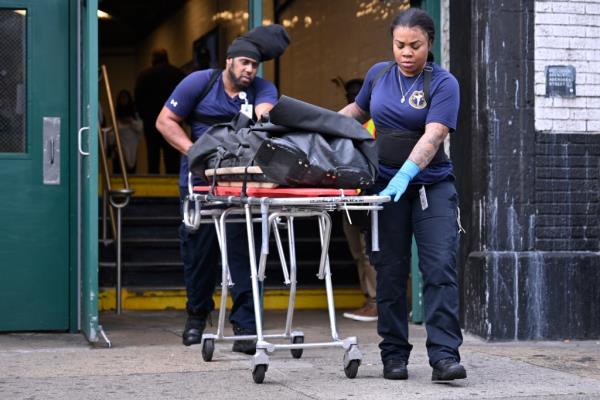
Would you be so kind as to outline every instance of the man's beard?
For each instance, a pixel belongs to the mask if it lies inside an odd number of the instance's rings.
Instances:
[[[233,68],[230,68],[228,74],[229,72],[229,77],[231,81],[236,88],[236,89],[241,90],[245,89],[251,85],[252,81],[251,79],[247,84],[242,82],[240,78],[236,77],[234,73]]]

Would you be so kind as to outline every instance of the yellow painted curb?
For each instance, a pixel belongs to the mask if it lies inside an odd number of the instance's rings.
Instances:
[[[134,191],[134,197],[179,197],[179,192],[178,177],[174,176],[164,177],[166,176],[132,176],[127,178],[130,186]],[[114,188],[123,188],[123,182],[121,178],[113,177],[111,183]],[[100,180],[99,185],[99,193],[102,194],[102,183]]]
[[[155,290],[151,289],[122,289],[122,309],[127,310],[165,310],[169,309],[184,310],[186,303],[186,293],[184,289]],[[299,289],[296,294],[295,309],[323,309],[327,308],[326,294],[324,289]],[[360,289],[344,289],[334,289],[334,300],[336,308],[343,309],[358,308],[364,304],[364,295]],[[276,310],[287,309],[288,305],[289,291],[284,289],[266,289],[264,293],[264,306],[266,310]],[[116,302],[116,292],[114,288],[101,288],[99,292],[99,311],[115,310]],[[217,290],[214,296],[215,304],[218,308],[221,290]],[[227,307],[231,308],[231,298],[227,298]]]

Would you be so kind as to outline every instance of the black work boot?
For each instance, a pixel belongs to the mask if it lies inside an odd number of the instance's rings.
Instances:
[[[188,311],[188,315],[184,329],[182,337],[183,345],[188,346],[201,343],[202,335],[206,325],[206,321],[207,313],[192,313]]]
[[[396,380],[405,380],[408,378],[407,365],[407,361],[400,359],[391,359],[383,362],[384,364],[383,375],[385,379]]]
[[[449,381],[457,379],[465,379],[467,375],[465,368],[461,365],[453,358],[446,358],[436,362],[433,366],[432,377],[432,381]]]
[[[256,340],[236,340],[233,344],[232,351],[237,352],[244,353],[250,355],[254,355],[256,351]],[[256,335],[256,330],[254,329],[244,328],[237,325],[233,324],[234,335],[238,336],[245,335]]]

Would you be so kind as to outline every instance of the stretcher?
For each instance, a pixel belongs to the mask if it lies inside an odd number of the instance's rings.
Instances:
[[[381,204],[390,200],[389,196],[359,195],[358,190],[310,188],[282,188],[210,186],[192,187],[191,173],[188,179],[188,193],[183,205],[184,224],[191,230],[197,229],[202,224],[214,224],[221,253],[222,273],[220,307],[216,334],[204,333],[202,339],[202,356],[205,361],[212,361],[216,341],[256,340],[256,352],[251,361],[252,376],[255,383],[262,383],[269,366],[269,355],[277,350],[290,350],[292,357],[301,358],[304,349],[338,347],[344,349],[343,368],[347,378],[355,378],[362,358],[355,336],[340,338],[337,332],[333,291],[328,253],[332,226],[330,211],[368,210],[370,214],[372,251],[378,251],[378,211],[382,208]],[[294,231],[294,221],[300,218],[313,218],[317,219],[321,250],[317,275],[325,284],[332,341],[327,342],[305,342],[304,332],[292,330],[292,323],[295,303],[297,267]],[[230,223],[242,223],[246,224],[251,273],[251,281],[256,323],[256,335],[236,336],[225,336],[224,329],[228,288],[234,284],[229,272],[227,254],[226,227]],[[282,333],[265,334],[263,330],[261,302],[262,298],[261,285],[265,278],[266,261],[269,254],[269,238],[274,235],[285,284],[290,290],[285,326]],[[260,224],[261,238],[260,254],[257,263],[254,228],[254,224]],[[280,230],[283,226],[288,231],[288,257],[284,251]],[[273,343],[272,339],[281,339],[286,343]]]

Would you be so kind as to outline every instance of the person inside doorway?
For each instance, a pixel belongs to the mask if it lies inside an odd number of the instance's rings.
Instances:
[[[181,70],[170,64],[167,49],[161,49],[152,50],[152,66],[142,71],[137,79],[135,87],[135,100],[138,112],[142,119],[147,150],[148,173],[157,175],[160,171],[161,150],[166,174],[179,174],[180,156],[178,152],[166,142],[162,135],[156,129],[155,122],[166,100],[185,75]]]
[[[143,129],[142,122],[138,115],[133,101],[133,97],[128,90],[122,90],[117,94],[115,111],[121,142],[126,169],[128,174],[133,174],[136,170],[138,148]],[[120,172],[120,164],[117,158],[113,158],[113,172],[117,173]]]

